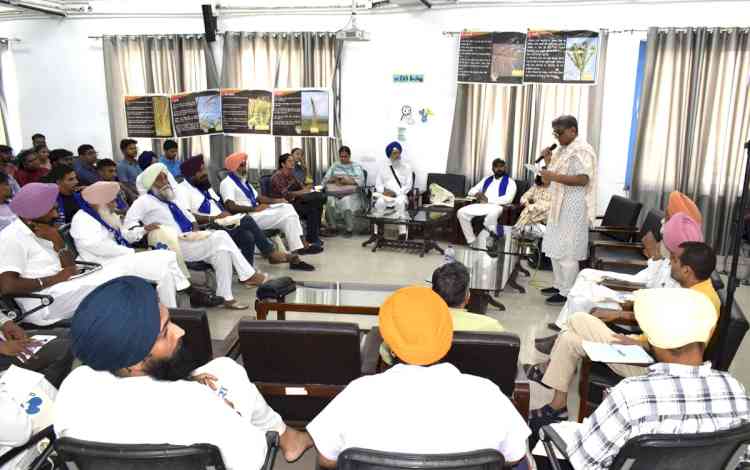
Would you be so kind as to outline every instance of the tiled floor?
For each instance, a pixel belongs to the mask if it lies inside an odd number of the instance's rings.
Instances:
[[[421,258],[416,254],[390,249],[383,249],[373,254],[369,248],[360,247],[364,237],[355,237],[350,239],[338,238],[327,239],[324,253],[304,258],[317,268],[314,272],[289,271],[285,265],[270,266],[263,260],[257,261],[257,267],[275,277],[290,276],[297,280],[366,282],[403,285],[426,285],[425,280],[430,278],[433,270],[443,263],[443,256],[434,252]],[[522,345],[520,359],[522,363],[534,363],[543,360],[544,356],[534,350],[533,339],[553,334],[545,325],[556,318],[559,308],[546,305],[538,289],[550,286],[552,272],[532,272],[531,278],[519,277],[519,282],[527,291],[524,295],[511,290],[501,293],[498,299],[506,306],[506,311],[502,312],[492,307],[487,311],[489,315],[499,320],[507,330],[517,333],[521,337]],[[209,310],[209,321],[214,339],[224,339],[243,316],[255,316],[252,308],[244,312],[228,311],[217,309]],[[747,387],[750,383],[750,365],[741,359],[747,356],[750,347],[745,339],[730,370]],[[276,468],[280,470],[314,468],[315,452],[309,452],[301,460],[291,466],[278,457]],[[547,402],[551,397],[551,391],[531,382],[531,407],[535,408]],[[746,313],[750,311],[750,287],[742,286],[737,292],[737,300]],[[376,324],[376,317],[348,317],[344,321],[357,321],[364,329]],[[577,410],[577,391],[574,386],[569,395],[569,410]],[[249,295],[248,302],[252,305],[255,293],[235,285],[235,294]],[[318,320],[343,320],[340,316],[315,315]],[[300,314],[287,314],[288,319],[301,318]]]

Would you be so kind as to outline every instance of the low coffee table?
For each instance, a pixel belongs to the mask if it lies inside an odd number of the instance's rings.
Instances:
[[[415,249],[420,251],[420,257],[434,249],[443,255],[444,251],[433,241],[433,234],[435,227],[450,223],[451,214],[444,211],[424,208],[420,209],[407,211],[405,217],[400,217],[394,209],[388,209],[382,215],[371,212],[359,216],[368,220],[371,228],[371,235],[369,239],[362,243],[363,247],[373,243],[372,252],[376,252],[378,248],[386,246],[400,248]],[[410,228],[421,229],[422,233],[422,241],[390,239],[385,238],[385,225],[406,226]],[[377,233],[372,229],[377,226]]]

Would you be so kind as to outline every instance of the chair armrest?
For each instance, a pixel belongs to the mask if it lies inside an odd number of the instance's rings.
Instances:
[[[29,310],[16,315],[14,310],[12,310],[5,312],[6,316],[17,323],[21,322],[26,317],[50,305],[54,302],[54,298],[50,295],[46,294],[38,294],[31,293],[27,294],[9,294],[2,297],[14,300],[17,299],[35,299],[40,300],[40,305]]]
[[[551,465],[554,470],[561,470],[560,462],[557,458],[556,449],[567,458],[567,445],[560,435],[557,433],[551,425],[544,425],[539,431],[539,437],[544,447]]]
[[[639,230],[637,227],[627,226],[596,226],[589,229],[590,232],[596,232],[605,233],[609,232],[624,233],[635,234],[639,232]]]
[[[269,431],[265,434],[267,446],[267,451],[264,463],[261,470],[272,470],[276,459],[276,455],[279,447],[279,434],[274,431]]]
[[[361,375],[373,375],[377,373],[378,362],[380,358],[379,351],[383,340],[377,327],[373,327],[366,335],[361,354],[362,361],[361,370]]]
[[[528,420],[530,404],[530,388],[529,381],[522,366],[519,364],[517,368],[517,373],[513,393],[512,400],[520,415],[526,420]]]
[[[52,451],[52,443],[55,439],[55,434],[52,426],[48,426],[30,437],[29,441],[22,445],[11,449],[0,457],[0,467],[2,467],[18,455],[33,447],[43,439],[47,438],[52,441],[45,452],[41,455],[45,455],[45,460],[47,455]]]
[[[640,251],[644,249],[644,245],[640,242],[625,242],[614,240],[593,240],[589,243],[595,247],[601,247],[616,248],[636,250]]]

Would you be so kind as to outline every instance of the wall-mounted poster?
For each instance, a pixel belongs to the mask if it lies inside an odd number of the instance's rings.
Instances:
[[[524,76],[524,82],[535,83],[543,83],[592,84],[596,83],[599,53],[599,33],[592,31],[565,31],[529,30],[527,35]]]
[[[221,101],[221,96],[219,90],[205,90],[205,91],[175,94],[171,98],[175,132],[177,137],[185,137],[223,133]]]
[[[166,95],[145,95],[143,96],[124,96],[124,106],[127,125],[127,136],[133,138],[161,138],[173,136],[172,119],[172,112],[170,104],[170,97]]]
[[[515,32],[463,32],[460,37],[458,67],[458,82],[471,83],[522,84],[523,78],[526,34]]]
[[[278,89],[273,91],[273,102],[272,133],[276,136],[283,136],[330,137],[332,130],[331,116],[332,104],[330,91],[325,89],[304,88],[302,89]]]
[[[224,132],[231,134],[271,134],[272,104],[272,91],[266,90],[221,89],[222,121]]]

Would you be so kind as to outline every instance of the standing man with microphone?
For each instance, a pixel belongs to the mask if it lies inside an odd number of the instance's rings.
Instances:
[[[545,302],[551,305],[563,305],[579,271],[579,261],[585,260],[588,255],[588,232],[596,217],[596,190],[595,177],[597,158],[592,146],[578,136],[578,124],[575,116],[563,115],[552,121],[553,133],[560,144],[559,148],[551,147],[545,149],[542,155],[546,163],[546,168],[540,171],[543,181],[550,184],[551,202],[546,232],[542,244],[542,250],[552,261],[554,280],[553,287],[541,290],[543,294],[551,296]]]

